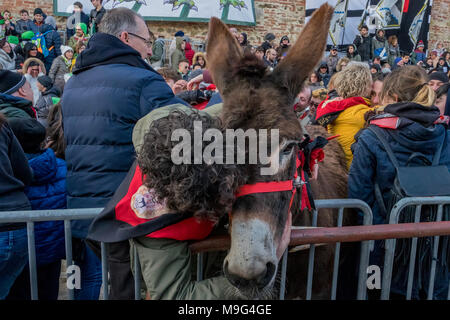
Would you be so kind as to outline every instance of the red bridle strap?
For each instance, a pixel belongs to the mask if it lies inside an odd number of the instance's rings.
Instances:
[[[241,186],[238,191],[235,197],[240,197],[251,194],[258,193],[266,193],[284,191],[293,191],[293,180],[286,180],[288,181],[272,182],[260,182],[253,184],[249,184]]]
[[[249,184],[241,186],[236,194],[236,198],[251,194],[260,193],[266,193],[287,191],[291,191],[292,194],[289,206],[289,211],[292,205],[294,197],[299,186],[293,184],[297,179],[298,175],[298,171],[300,168],[302,177],[304,180],[304,175],[301,166],[303,159],[303,152],[299,152],[299,153],[296,159],[296,168],[293,180],[280,181],[264,182],[260,182],[253,184]]]

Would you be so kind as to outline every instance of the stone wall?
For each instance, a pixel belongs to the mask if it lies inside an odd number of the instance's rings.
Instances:
[[[284,35],[289,35],[293,41],[301,30],[303,26],[305,18],[305,0],[255,0],[255,9],[257,25],[253,27],[243,26],[238,26],[238,31],[248,33],[250,44],[260,44],[265,34],[270,31],[276,35],[278,40]],[[430,41],[432,49],[438,40],[443,41],[446,48],[450,48],[450,0],[433,0],[430,30]],[[207,33],[207,23],[163,22],[149,21],[148,24],[151,31],[158,35],[162,35],[167,38],[172,38],[174,33],[179,30],[182,30],[194,40],[204,41]],[[23,8],[29,9],[31,15],[34,8],[39,7],[47,13],[53,13],[53,0],[0,0],[0,9],[3,10],[7,8],[13,12],[13,15],[18,15],[18,11]],[[64,30],[66,17],[57,17],[58,25]]]

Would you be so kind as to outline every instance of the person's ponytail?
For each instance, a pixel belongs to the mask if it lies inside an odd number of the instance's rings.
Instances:
[[[429,107],[433,105],[435,101],[436,97],[436,95],[433,89],[426,83],[422,87],[418,92],[412,101],[413,102]]]

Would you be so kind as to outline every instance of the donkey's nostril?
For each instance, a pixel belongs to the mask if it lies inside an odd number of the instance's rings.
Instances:
[[[237,288],[241,288],[249,286],[250,282],[250,281],[235,275],[229,273],[228,268],[228,261],[226,261],[223,267],[223,270],[226,277],[230,282],[231,284]]]
[[[261,289],[267,286],[270,282],[271,281],[276,270],[276,266],[273,263],[269,262],[266,265],[266,272],[259,277],[257,283],[258,283],[258,287]]]

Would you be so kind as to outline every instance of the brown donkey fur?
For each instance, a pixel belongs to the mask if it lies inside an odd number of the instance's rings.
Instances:
[[[286,141],[302,139],[303,133],[293,110],[294,99],[308,76],[321,58],[325,48],[329,25],[334,9],[325,3],[313,16],[300,35],[299,39],[271,74],[254,55],[243,53],[239,45],[226,26],[218,18],[211,18],[207,53],[210,71],[224,101],[222,119],[225,128],[238,129],[279,129],[280,137],[280,153],[287,164],[275,176],[261,176],[258,169],[260,165],[247,166],[244,168],[247,184],[263,181],[276,181],[292,179],[295,168],[295,160],[299,147],[282,143]],[[287,220],[290,192],[276,192],[267,194],[254,194],[239,198],[235,201],[231,214],[232,222],[236,219],[243,221],[256,218],[268,223],[273,231],[273,240],[276,246],[279,242]],[[318,180],[311,183],[315,199],[328,198],[346,198],[346,171],[345,158],[338,143],[333,140],[325,149],[326,158],[320,167]],[[317,247],[314,278],[317,280],[313,288],[313,297],[326,298],[329,293],[334,246]],[[303,253],[290,255],[288,270],[288,298],[304,297],[306,280],[307,258]],[[225,275],[230,279],[240,278],[233,283],[243,295],[250,298],[261,297],[270,297],[265,290],[256,289],[255,280],[244,276],[228,275],[228,264],[227,258],[224,264]],[[306,212],[298,212],[299,199],[297,195],[292,209],[294,225],[311,226],[311,215]],[[319,212],[318,226],[326,227],[335,225],[335,215],[329,210]],[[323,135],[323,128],[311,128],[312,136]]]

